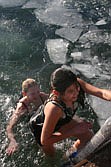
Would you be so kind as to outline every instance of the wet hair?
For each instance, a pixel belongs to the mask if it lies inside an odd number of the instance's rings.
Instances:
[[[29,88],[34,87],[32,86],[37,86],[37,82],[33,79],[31,78],[27,78],[29,79],[24,80],[22,84],[22,91],[27,92]]]
[[[53,89],[61,93],[64,93],[67,88],[74,83],[77,83],[77,78],[75,74],[71,71],[67,69],[63,68],[59,68],[57,69],[52,73],[51,78],[51,84],[50,82],[51,86],[51,89]]]
[[[61,94],[63,94],[67,88],[73,84],[75,84],[80,87],[79,95],[78,96],[78,100],[77,100],[79,104],[81,104],[82,107],[84,107],[84,100],[85,98],[83,88],[82,90],[81,86],[77,80],[77,77],[71,70],[63,68],[59,68],[57,69],[53,72],[51,76],[50,81],[51,90],[55,90],[59,92]]]
[[[37,86],[38,85],[36,81],[35,80],[31,78],[28,78],[22,82],[22,92],[21,91],[20,94],[19,98],[15,101],[14,107],[16,110],[17,104],[19,101],[19,100],[23,98],[23,94],[21,93],[23,92],[27,92],[29,88],[34,87],[32,86]]]

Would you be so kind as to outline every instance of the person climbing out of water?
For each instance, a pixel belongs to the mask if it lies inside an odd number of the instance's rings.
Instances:
[[[44,101],[48,98],[48,94],[46,94],[43,92],[41,92],[36,81],[34,80],[35,79],[29,78],[25,80],[24,80],[22,84],[22,96],[19,101],[18,100],[17,106],[10,119],[6,129],[8,138],[9,140],[9,144],[6,150],[6,153],[9,155],[13,154],[18,148],[18,144],[14,136],[13,129],[16,124],[17,124],[18,120],[20,120],[21,116],[26,115],[30,117],[34,111],[36,111],[39,106],[44,103]]]
[[[79,106],[84,107],[84,101],[85,97],[84,94],[87,93],[101,98],[107,100],[111,100],[111,90],[101,89],[87,83],[81,79],[76,76],[72,71],[64,68],[58,68],[52,73],[50,81],[51,91],[48,100],[43,104],[45,105],[40,106],[37,112],[30,120],[30,125],[31,127],[37,142],[42,148],[46,155],[53,157],[55,153],[54,143],[56,143],[64,139],[72,137],[76,137],[76,138],[80,139],[80,147],[78,148],[81,148],[91,139],[93,135],[92,128],[92,124],[86,121],[81,119],[77,116],[75,115],[76,111]]]

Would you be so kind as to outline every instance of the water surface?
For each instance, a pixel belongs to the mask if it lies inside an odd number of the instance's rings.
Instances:
[[[89,37],[82,36],[79,40],[79,42],[74,41],[75,43],[69,41],[69,49],[67,53],[67,57],[68,61],[65,65],[73,62],[70,62],[70,56],[72,52],[80,52],[85,50],[85,57],[78,63],[87,64],[91,64],[93,60],[99,70],[99,75],[95,77],[90,79],[83,75],[79,73],[79,74],[88,81],[99,86],[108,88],[111,87],[109,77],[111,73],[111,59],[110,55],[111,51],[111,35],[110,31],[111,21],[111,9],[110,2],[105,0],[99,1],[94,0],[88,1],[63,1],[65,2],[60,1],[60,4],[57,4],[57,1],[40,1],[32,0],[28,1],[22,0],[17,1],[11,0],[1,0],[0,3],[0,136],[1,134],[0,143],[0,166],[3,167],[33,167],[60,166],[61,160],[61,156],[65,149],[70,146],[72,140],[67,140],[57,145],[57,155],[56,159],[52,161],[48,159],[46,159],[43,153],[38,146],[34,143],[33,137],[27,124],[27,118],[23,118],[14,130],[15,132],[15,136],[20,144],[19,149],[15,154],[10,157],[6,156],[5,150],[8,143],[6,135],[6,127],[8,120],[11,115],[13,107],[15,106],[15,102],[21,94],[21,84],[23,80],[29,77],[36,79],[40,86],[42,90],[48,92],[49,90],[49,78],[52,71],[63,64],[55,64],[50,58],[46,45],[46,40],[62,38],[62,37],[55,34],[55,31],[65,25],[65,29],[67,27],[63,20],[53,20],[55,14],[56,16],[55,10],[53,17],[47,18],[41,17],[42,12],[49,8],[53,14],[54,5],[60,6],[57,8],[61,14],[66,13],[66,9],[71,9],[70,12],[74,9],[77,13],[79,10],[79,15],[82,14],[79,18],[78,23],[83,29],[83,34],[87,33],[90,24],[92,26],[98,21],[104,19],[107,23],[98,28],[101,30],[101,36],[91,32]],[[85,116],[90,120],[95,121],[95,130],[97,130],[99,125],[98,124],[96,115],[91,108],[87,105],[86,109],[90,111]],[[72,22],[71,14],[66,16],[71,19],[69,20],[68,24],[75,26],[75,22]],[[61,3],[66,7],[61,9]],[[78,115],[84,115],[84,113],[79,112]],[[77,64],[79,60],[75,60]],[[101,81],[100,79],[101,73],[102,74]],[[64,21],[66,17],[63,17]],[[94,31],[94,28],[90,29]],[[93,58],[96,56],[97,59]]]

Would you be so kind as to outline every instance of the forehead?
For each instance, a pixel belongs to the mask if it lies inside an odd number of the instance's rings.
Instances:
[[[72,89],[74,89],[72,90],[77,89],[77,84],[73,83],[73,84],[69,86],[66,90],[67,91]]]
[[[35,90],[39,91],[40,90],[38,86],[37,85],[33,85],[35,86],[32,86],[28,88],[28,92],[31,91],[35,91]]]

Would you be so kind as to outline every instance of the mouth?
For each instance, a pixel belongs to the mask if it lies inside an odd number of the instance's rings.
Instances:
[[[72,98],[74,99],[72,100],[77,100],[77,96]]]

